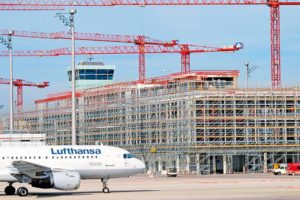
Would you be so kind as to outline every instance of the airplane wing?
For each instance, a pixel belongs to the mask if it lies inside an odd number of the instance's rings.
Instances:
[[[44,166],[36,164],[30,162],[22,161],[13,161],[12,164],[18,171],[20,173],[28,176],[31,178],[39,177],[47,175],[51,170],[51,168]]]
[[[18,175],[23,174],[31,178],[41,178],[48,175],[50,173],[54,171],[56,172],[69,171],[73,171],[72,169],[68,169],[52,168],[45,166],[29,162],[23,161],[13,161],[12,164],[18,171],[18,173],[14,173],[11,175]]]

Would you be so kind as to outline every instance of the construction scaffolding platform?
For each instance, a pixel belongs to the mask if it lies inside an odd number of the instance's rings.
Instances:
[[[77,140],[79,144],[87,145],[94,144],[98,141],[105,144],[121,147],[127,149],[145,161],[147,169],[154,171],[161,171],[173,166],[183,173],[195,173],[199,174],[220,173],[236,173],[267,172],[271,167],[273,163],[300,162],[300,87],[284,88],[237,88],[237,81],[239,71],[193,71],[188,74],[172,74],[168,76],[149,79],[142,81],[117,83],[97,88],[77,91]],[[47,98],[36,101],[36,110],[16,114],[15,128],[25,130],[31,133],[46,134],[47,144],[54,144],[58,145],[71,144],[71,94],[67,92],[48,96]],[[2,121],[4,129],[8,127],[7,119],[3,117]]]

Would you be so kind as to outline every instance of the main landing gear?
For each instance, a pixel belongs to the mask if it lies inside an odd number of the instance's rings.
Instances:
[[[12,186],[12,183],[9,183],[9,186],[5,187],[5,190],[4,191],[6,195],[14,195],[16,190],[15,187]]]
[[[24,187],[20,187],[19,189],[18,187],[17,194],[22,197],[29,195],[28,194],[28,189]]]
[[[107,188],[107,183],[109,179],[108,178],[104,178],[104,180],[102,177],[101,181],[103,185],[103,190],[102,188],[103,193],[109,193],[110,192],[108,186]]]
[[[6,187],[4,191],[6,195],[14,195],[16,191],[15,187],[12,186],[12,183],[9,183],[9,186]],[[20,187],[19,189],[18,187],[17,194],[22,197],[29,195],[28,194],[28,189],[24,187]]]

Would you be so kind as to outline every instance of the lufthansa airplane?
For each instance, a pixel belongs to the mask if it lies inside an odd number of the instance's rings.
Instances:
[[[16,193],[16,189],[12,185],[17,182],[27,184],[31,184],[32,187],[43,188],[52,188],[65,191],[70,190],[75,190],[79,188],[81,179],[100,179],[103,185],[102,191],[106,193],[110,192],[107,186],[107,182],[110,178],[125,177],[141,173],[143,173],[146,165],[141,161],[135,158],[127,151],[120,148],[109,146],[98,145],[96,146],[55,146],[33,147],[0,147],[0,182],[6,182],[9,184],[4,190],[6,195],[12,195]],[[28,189],[25,187],[21,187],[17,189],[17,194],[20,196],[28,196]]]

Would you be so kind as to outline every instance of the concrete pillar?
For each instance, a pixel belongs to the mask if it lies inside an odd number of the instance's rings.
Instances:
[[[141,157],[141,160],[144,164],[145,162],[145,158],[143,157]]]
[[[197,175],[200,175],[201,174],[200,169],[200,155],[198,154],[196,154],[196,165]]]
[[[214,154],[212,157],[212,165],[213,169],[212,167],[213,174],[216,174],[217,169],[216,164],[216,157]]]
[[[190,171],[190,157],[188,153],[186,156],[186,168],[185,169],[186,173],[189,173]]]
[[[151,159],[149,162],[149,169],[150,169],[153,174],[155,170],[155,163],[154,159]]]
[[[161,157],[158,157],[158,171],[161,172],[162,170],[162,162]]]
[[[180,159],[178,154],[176,157],[176,165],[177,171],[179,174],[180,170]]]
[[[223,157],[223,174],[227,174],[227,165],[226,154],[224,154]]]
[[[263,172],[266,173],[267,173],[267,154],[265,151],[264,156],[263,163],[264,161],[263,166]]]

